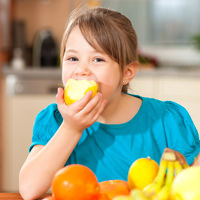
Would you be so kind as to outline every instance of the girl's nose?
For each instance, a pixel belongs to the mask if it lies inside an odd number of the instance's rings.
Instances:
[[[90,71],[87,65],[88,64],[81,64],[77,66],[74,72],[74,75],[79,76],[89,76],[91,72]]]

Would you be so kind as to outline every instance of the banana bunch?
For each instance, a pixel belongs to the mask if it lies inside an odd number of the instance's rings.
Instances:
[[[165,152],[162,157],[160,163],[160,165],[158,173],[153,183],[144,188],[143,192],[144,192],[147,197],[153,200],[167,200],[169,197],[172,183],[176,175],[180,173],[182,170],[183,169],[188,167],[188,165],[181,165],[180,163],[176,158],[175,154],[172,152]]]
[[[175,177],[177,175],[184,169],[188,167],[187,163],[183,165],[176,159],[176,156],[174,152],[164,152],[161,159],[158,173],[154,181],[150,185],[146,186],[143,190],[137,189],[132,190],[129,196],[118,196],[113,199],[114,200],[168,200],[170,195],[171,189],[172,184]]]

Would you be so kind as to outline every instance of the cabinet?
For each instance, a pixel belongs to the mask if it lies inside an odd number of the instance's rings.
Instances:
[[[20,169],[26,158],[28,154],[28,149],[31,143],[32,131],[33,126],[36,115],[44,108],[51,103],[56,102],[56,97],[52,94],[35,95],[27,94],[12,96],[8,96],[6,93],[5,80],[2,80],[3,109],[2,129],[3,129],[2,141],[3,147],[2,160],[3,158],[2,167],[2,192],[18,192],[18,177]]]
[[[33,126],[36,115],[46,106],[51,103],[56,102],[55,94],[23,94],[12,96],[7,96],[6,91],[5,78],[2,81],[3,111],[2,127],[3,131],[2,140],[3,147],[2,180],[2,190],[6,192],[14,192],[18,191],[18,179],[19,171],[28,154],[28,149],[31,143],[32,131]],[[144,96],[156,98],[163,100],[172,100],[184,106],[189,112],[200,134],[199,112],[200,114],[200,79],[197,77],[166,76],[158,75],[142,75],[138,74],[131,82],[129,92],[132,93]]]
[[[131,93],[138,94],[144,96],[155,98],[162,100],[171,100],[176,102],[180,104],[185,107],[188,111],[193,120],[194,123],[200,135],[200,132],[200,97],[200,78],[198,77],[191,77],[171,76],[171,77],[159,75],[157,76],[139,76],[135,75],[137,76],[131,81],[130,86],[129,92]]]

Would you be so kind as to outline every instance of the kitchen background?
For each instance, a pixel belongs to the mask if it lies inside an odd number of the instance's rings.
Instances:
[[[158,98],[164,100],[173,100],[185,106],[189,112],[199,132],[200,132],[200,123],[199,119],[200,107],[200,11],[200,0],[100,0],[0,0],[0,81],[1,85],[0,90],[0,177],[0,191],[7,192],[14,192],[18,191],[18,176],[20,168],[28,154],[28,148],[31,143],[32,129],[35,118],[38,112],[50,103],[55,102],[56,89],[61,81],[61,76],[59,64],[59,47],[65,26],[70,13],[73,9],[81,5],[86,5],[92,7],[100,5],[106,7],[118,10],[130,18],[135,28],[138,35],[139,45],[139,58],[140,64],[138,72],[135,78],[131,83],[129,92],[146,96]]]

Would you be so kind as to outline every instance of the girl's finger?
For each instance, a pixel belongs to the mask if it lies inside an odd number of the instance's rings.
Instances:
[[[92,93],[92,91],[88,91],[81,99],[76,102],[74,102],[74,103],[70,105],[74,110],[74,111],[78,112],[85,108],[85,107],[91,99],[93,91]]]
[[[84,113],[85,117],[86,119],[87,117],[88,122],[89,120],[92,125],[99,117],[105,106],[105,101],[104,99],[103,101],[101,97],[98,102],[94,108],[88,113]]]
[[[102,99],[102,95],[101,93],[97,93],[90,101],[84,108],[81,112],[81,113],[88,114],[92,112],[90,111],[95,111],[98,107],[100,104]]]
[[[176,155],[177,159],[180,163],[182,165],[186,164],[187,162],[184,156],[180,153],[176,151]]]
[[[64,90],[62,88],[58,88],[56,97],[57,103],[58,105],[65,104],[64,99]]]
[[[186,159],[185,159],[184,155],[183,155],[179,152],[169,148],[165,148],[164,152],[174,152],[175,156],[176,156],[176,158],[180,163],[181,164],[183,165],[187,163]]]
[[[97,120],[104,109],[106,104],[106,100],[103,100],[101,103],[100,107],[98,111],[95,115],[94,117],[94,121],[96,121]]]

